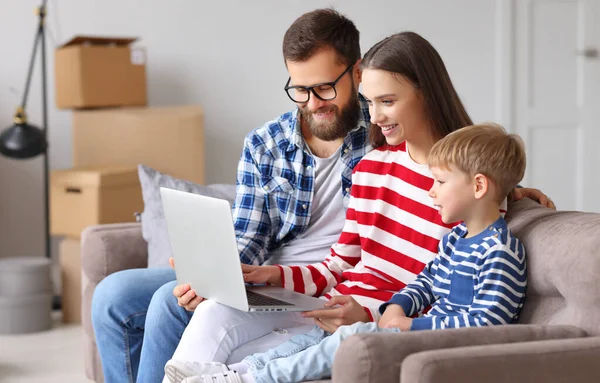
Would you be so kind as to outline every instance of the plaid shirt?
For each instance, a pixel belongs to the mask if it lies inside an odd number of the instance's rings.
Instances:
[[[233,214],[239,252],[241,261],[247,264],[261,264],[267,260],[270,252],[290,242],[307,229],[311,216],[311,204],[313,200],[315,172],[314,170],[315,160],[307,148],[301,133],[300,122],[297,109],[284,114],[278,118],[252,131],[245,139],[243,151],[238,167],[236,196],[233,206]],[[345,137],[340,153],[342,187],[340,191],[343,196],[344,205],[347,209],[350,196],[352,170],[365,154],[372,149],[368,141],[369,114],[366,100],[359,94],[361,109],[358,125]]]

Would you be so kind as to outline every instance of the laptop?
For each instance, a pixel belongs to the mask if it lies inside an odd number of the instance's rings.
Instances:
[[[160,187],[160,190],[172,252],[175,262],[175,268],[178,284],[188,283],[198,295],[243,311],[308,311],[325,308],[326,301],[279,287],[264,285],[248,285],[244,283],[230,205],[228,201]]]

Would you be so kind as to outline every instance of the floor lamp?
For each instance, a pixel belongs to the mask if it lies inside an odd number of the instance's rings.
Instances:
[[[48,127],[47,116],[46,58],[46,48],[44,26],[47,0],[43,0],[42,4],[37,10],[39,21],[34,41],[22,102],[15,113],[13,125],[5,130],[0,135],[0,153],[8,157],[18,159],[28,159],[41,154],[44,155],[44,171],[43,175],[45,216],[45,247],[46,257],[51,258],[50,243],[49,210],[48,154],[47,131]],[[42,129],[28,124],[26,114],[26,106],[38,45],[41,45],[42,76]],[[59,298],[55,297],[53,307],[59,306]]]

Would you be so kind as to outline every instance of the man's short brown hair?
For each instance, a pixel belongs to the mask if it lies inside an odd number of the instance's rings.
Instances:
[[[331,48],[336,52],[341,63],[347,65],[353,64],[361,58],[359,32],[353,22],[333,9],[327,8],[314,10],[299,17],[286,31],[283,42],[283,55],[285,61],[303,62],[309,59],[319,50],[325,48]]]
[[[526,155],[522,139],[517,134],[508,134],[502,126],[490,123],[467,126],[449,134],[434,145],[430,152],[428,160],[430,167],[448,168],[452,166],[472,177],[478,174],[482,174],[489,178],[497,187],[496,201],[500,202],[506,198],[511,190],[522,180],[526,166]]]

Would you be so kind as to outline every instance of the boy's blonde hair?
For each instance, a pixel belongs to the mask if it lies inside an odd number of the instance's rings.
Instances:
[[[508,134],[502,126],[491,123],[486,123],[464,127],[451,133],[436,143],[431,150],[428,159],[429,166],[448,169],[452,166],[472,177],[478,174],[482,174],[489,178],[498,188],[495,198],[499,202],[503,201],[514,188],[523,179],[526,165],[526,155],[522,139],[517,134]]]

